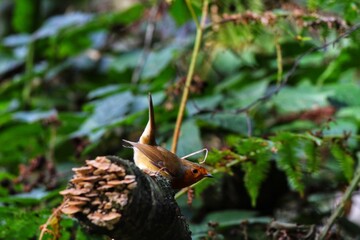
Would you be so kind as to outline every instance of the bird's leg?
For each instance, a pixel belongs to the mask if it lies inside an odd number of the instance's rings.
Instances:
[[[168,168],[165,167],[163,167],[161,168],[155,172],[156,171],[152,171],[148,169],[142,169],[143,172],[152,177],[157,177],[155,176],[161,175],[161,171],[165,171],[166,172],[165,170]]]
[[[166,167],[163,167],[159,169],[156,173],[158,176],[160,173],[160,171],[165,171],[166,169]]]
[[[142,169],[143,172],[151,177],[153,177],[157,176],[157,172],[152,171],[148,169]]]

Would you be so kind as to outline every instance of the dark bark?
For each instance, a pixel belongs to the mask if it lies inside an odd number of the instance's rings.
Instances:
[[[114,239],[135,239],[139,240],[146,239],[191,239],[191,233],[185,220],[174,198],[174,191],[170,186],[168,180],[159,175],[151,176],[145,174],[130,161],[117,158],[113,156],[105,157],[113,164],[121,167],[126,171],[126,176],[108,182],[113,183],[120,180],[125,181],[127,176],[135,175],[135,186],[123,185],[111,188],[105,191],[100,189],[107,184],[92,181],[94,187],[91,191],[82,195],[77,194],[77,196],[87,198],[95,191],[99,191],[95,199],[102,204],[94,206],[94,198],[81,207],[82,209],[73,214],[80,222],[83,227],[88,231],[94,234],[101,234],[106,235]],[[107,213],[119,216],[121,216],[110,225],[104,226],[104,221],[99,224],[94,217],[88,217],[92,214],[104,217]],[[107,198],[111,194],[126,194],[127,199],[127,203],[122,205],[116,204]],[[69,188],[78,189],[80,186],[75,186],[79,181],[72,181]],[[65,200],[74,201],[69,193],[65,191]],[[104,210],[107,203],[113,207],[109,210]],[[92,176],[99,175],[86,172],[86,176]],[[106,175],[101,175],[102,179],[106,179]],[[83,178],[78,175],[78,179]]]

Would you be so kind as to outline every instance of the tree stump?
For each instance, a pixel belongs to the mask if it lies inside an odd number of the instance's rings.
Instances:
[[[106,157],[98,157],[94,160],[86,160],[86,166],[72,169],[75,173],[66,190],[60,192],[64,197],[64,201],[62,212],[77,218],[83,227],[89,232],[93,234],[100,234],[108,236],[113,239],[170,239],[174,238],[179,239],[191,239],[191,233],[185,220],[174,198],[174,192],[167,179],[158,174],[151,176],[145,174],[131,162],[114,156],[108,156]]]

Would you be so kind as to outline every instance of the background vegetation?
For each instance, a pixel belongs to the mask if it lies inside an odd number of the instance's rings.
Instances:
[[[342,202],[339,214],[335,216],[336,224],[328,233],[328,237],[344,239],[360,235],[360,225],[357,185],[360,172],[355,171],[359,157],[360,91],[359,61],[360,57],[360,3],[356,1],[309,0],[305,1],[230,1],[212,0],[206,9],[206,1],[186,1],[180,0],[151,2],[106,0],[76,1],[25,0],[21,1],[0,0],[0,239],[33,239],[39,236],[41,226],[63,199],[58,192],[66,187],[72,167],[82,165],[84,160],[106,155],[116,155],[126,159],[132,159],[132,152],[122,147],[121,139],[137,140],[147,121],[147,94],[151,91],[154,101],[159,143],[170,149],[175,124],[186,77],[191,80],[189,97],[179,139],[177,154],[184,156],[205,146],[211,150],[206,163],[215,175],[215,180],[206,179],[195,186],[188,194],[177,193],[178,202],[189,221],[194,239],[262,239],[267,236],[277,239],[306,239],[307,234],[311,238],[325,226],[329,227],[328,218],[335,208],[335,203]],[[102,239],[85,234],[75,221],[63,215],[59,227],[52,228],[52,233],[61,239]],[[193,77],[189,71],[191,62],[194,69]],[[286,225],[281,223],[296,223],[301,225]],[[272,219],[283,222],[275,225]],[[207,20],[201,24],[201,16]]]

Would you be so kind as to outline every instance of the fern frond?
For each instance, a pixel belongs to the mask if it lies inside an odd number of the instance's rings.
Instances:
[[[304,143],[303,149],[306,157],[306,168],[308,172],[313,173],[319,170],[321,161],[320,156],[316,142],[308,140],[307,139]]]
[[[347,180],[350,182],[353,176],[354,172],[354,160],[352,156],[347,152],[339,142],[336,142],[330,146],[331,152],[334,157],[338,162]]]
[[[320,2],[319,0],[308,0],[307,2],[307,6],[309,10],[315,10],[319,8]]]
[[[222,151],[214,148],[209,152],[206,163],[209,165],[214,165],[218,163],[225,157],[230,154],[230,150],[226,150]]]
[[[256,161],[255,159],[254,162],[246,162],[242,164],[242,168],[245,172],[244,180],[245,184],[245,186],[250,196],[252,206],[256,206],[256,201],[259,194],[259,192],[261,185],[266,178],[267,174],[270,164],[270,157],[256,157]]]
[[[303,181],[303,174],[301,165],[299,159],[298,154],[299,142],[299,138],[294,134],[283,132],[272,138],[276,143],[278,147],[277,162],[278,167],[284,171],[287,176],[289,184],[291,188],[297,191],[303,196],[305,187]]]
[[[251,199],[252,206],[255,206],[261,185],[266,178],[270,165],[270,160],[272,155],[269,142],[261,139],[256,138],[242,139],[236,147],[236,151],[240,154],[247,157],[247,161],[241,164],[244,173],[245,171],[244,180],[245,186],[249,195]]]

